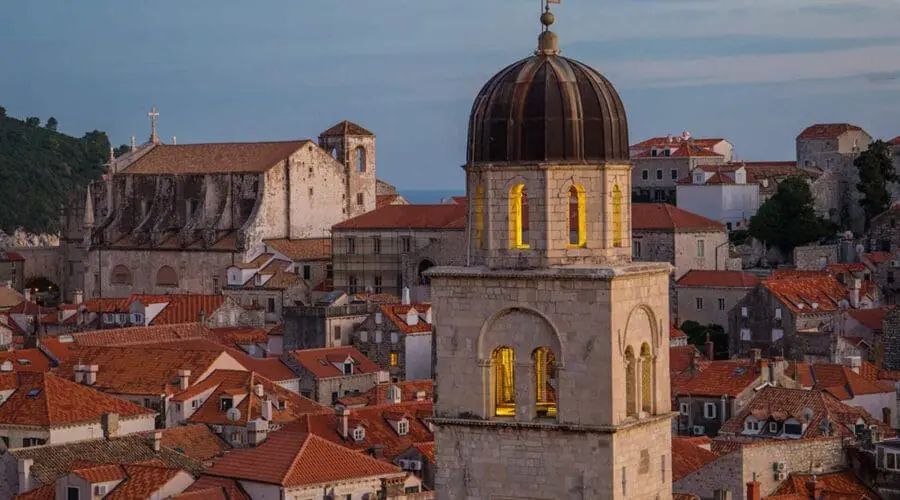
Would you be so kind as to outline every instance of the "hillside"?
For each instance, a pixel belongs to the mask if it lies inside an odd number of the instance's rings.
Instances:
[[[66,197],[73,189],[101,176],[108,157],[110,144],[105,132],[95,131],[87,133],[80,139],[56,132],[57,121],[50,117],[47,124],[41,125],[39,118],[29,118],[22,120],[6,116],[4,108],[0,105],[0,230],[10,234],[19,228],[30,233],[52,233],[58,231],[60,208],[65,202]]]

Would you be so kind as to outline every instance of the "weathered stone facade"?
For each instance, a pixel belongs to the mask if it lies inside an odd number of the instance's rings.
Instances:
[[[883,351],[883,368],[887,370],[900,370],[900,309],[895,308],[886,314],[884,318],[881,339],[881,343]]]
[[[819,271],[825,269],[828,264],[839,262],[839,249],[837,244],[830,244],[828,245],[811,245],[795,247],[793,250],[793,264],[796,269],[803,270]]]
[[[25,261],[23,257],[15,252],[9,252],[4,249],[0,248],[0,283],[13,289],[20,291],[24,290],[25,278]]]
[[[676,285],[677,323],[681,324],[685,321],[695,321],[702,325],[716,324],[720,326],[727,331],[731,312],[750,292],[752,288],[716,286],[688,286]]]
[[[658,262],[668,262],[674,266],[674,276],[676,280],[692,269],[707,270],[726,269],[726,265],[729,261],[729,253],[727,232],[723,228],[714,230],[696,230],[686,231],[674,229],[668,230],[634,230],[632,234],[634,251],[633,259],[637,261]]]

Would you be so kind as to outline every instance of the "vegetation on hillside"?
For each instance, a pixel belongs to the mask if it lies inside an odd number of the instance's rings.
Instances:
[[[865,217],[865,230],[869,229],[872,218],[888,209],[891,203],[891,193],[888,187],[890,183],[898,180],[890,154],[890,147],[886,142],[878,140],[874,142],[854,160],[854,166],[858,169],[860,182],[856,186],[861,195],[859,203],[863,209]]]
[[[58,230],[60,212],[73,188],[83,185],[102,176],[109,153],[110,144],[106,133],[95,130],[77,138],[57,132],[58,122],[54,117],[49,117],[43,127],[39,118],[31,117],[21,120],[6,116],[6,110],[0,105],[0,230],[10,233],[19,228],[30,233],[52,233]]]
[[[797,176],[787,178],[779,184],[778,191],[759,208],[756,215],[751,218],[749,229],[750,235],[770,247],[776,247],[788,254],[796,247],[817,241],[834,234],[838,229],[837,225],[817,215],[814,206],[814,198],[806,180]]]

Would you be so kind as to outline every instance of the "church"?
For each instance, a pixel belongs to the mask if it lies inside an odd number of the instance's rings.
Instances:
[[[672,499],[671,414],[668,349],[669,301],[669,263],[632,262],[629,142],[624,105],[610,82],[589,65],[561,56],[557,36],[550,28],[555,18],[548,8],[540,18],[544,27],[534,55],[509,65],[486,83],[477,96],[470,117],[466,174],[469,217],[467,226],[468,258],[465,266],[434,267],[426,273],[432,280],[434,335],[436,486],[438,499]]]
[[[106,174],[73,199],[63,215],[61,237],[64,298],[70,300],[82,289],[85,297],[124,297],[136,293],[156,294],[173,293],[216,294],[226,285],[226,268],[247,264],[265,252],[265,241],[328,238],[333,225],[376,208],[376,154],[374,133],[346,120],[320,133],[318,139],[275,142],[192,144],[163,144],[156,133],[156,109],[150,113],[154,123],[149,141],[116,158],[111,157]]]

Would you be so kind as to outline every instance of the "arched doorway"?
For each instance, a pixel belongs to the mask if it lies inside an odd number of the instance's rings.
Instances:
[[[428,270],[436,265],[430,260],[426,259],[420,262],[418,266],[417,271],[418,283],[421,285],[430,285],[430,279],[423,274]]]

